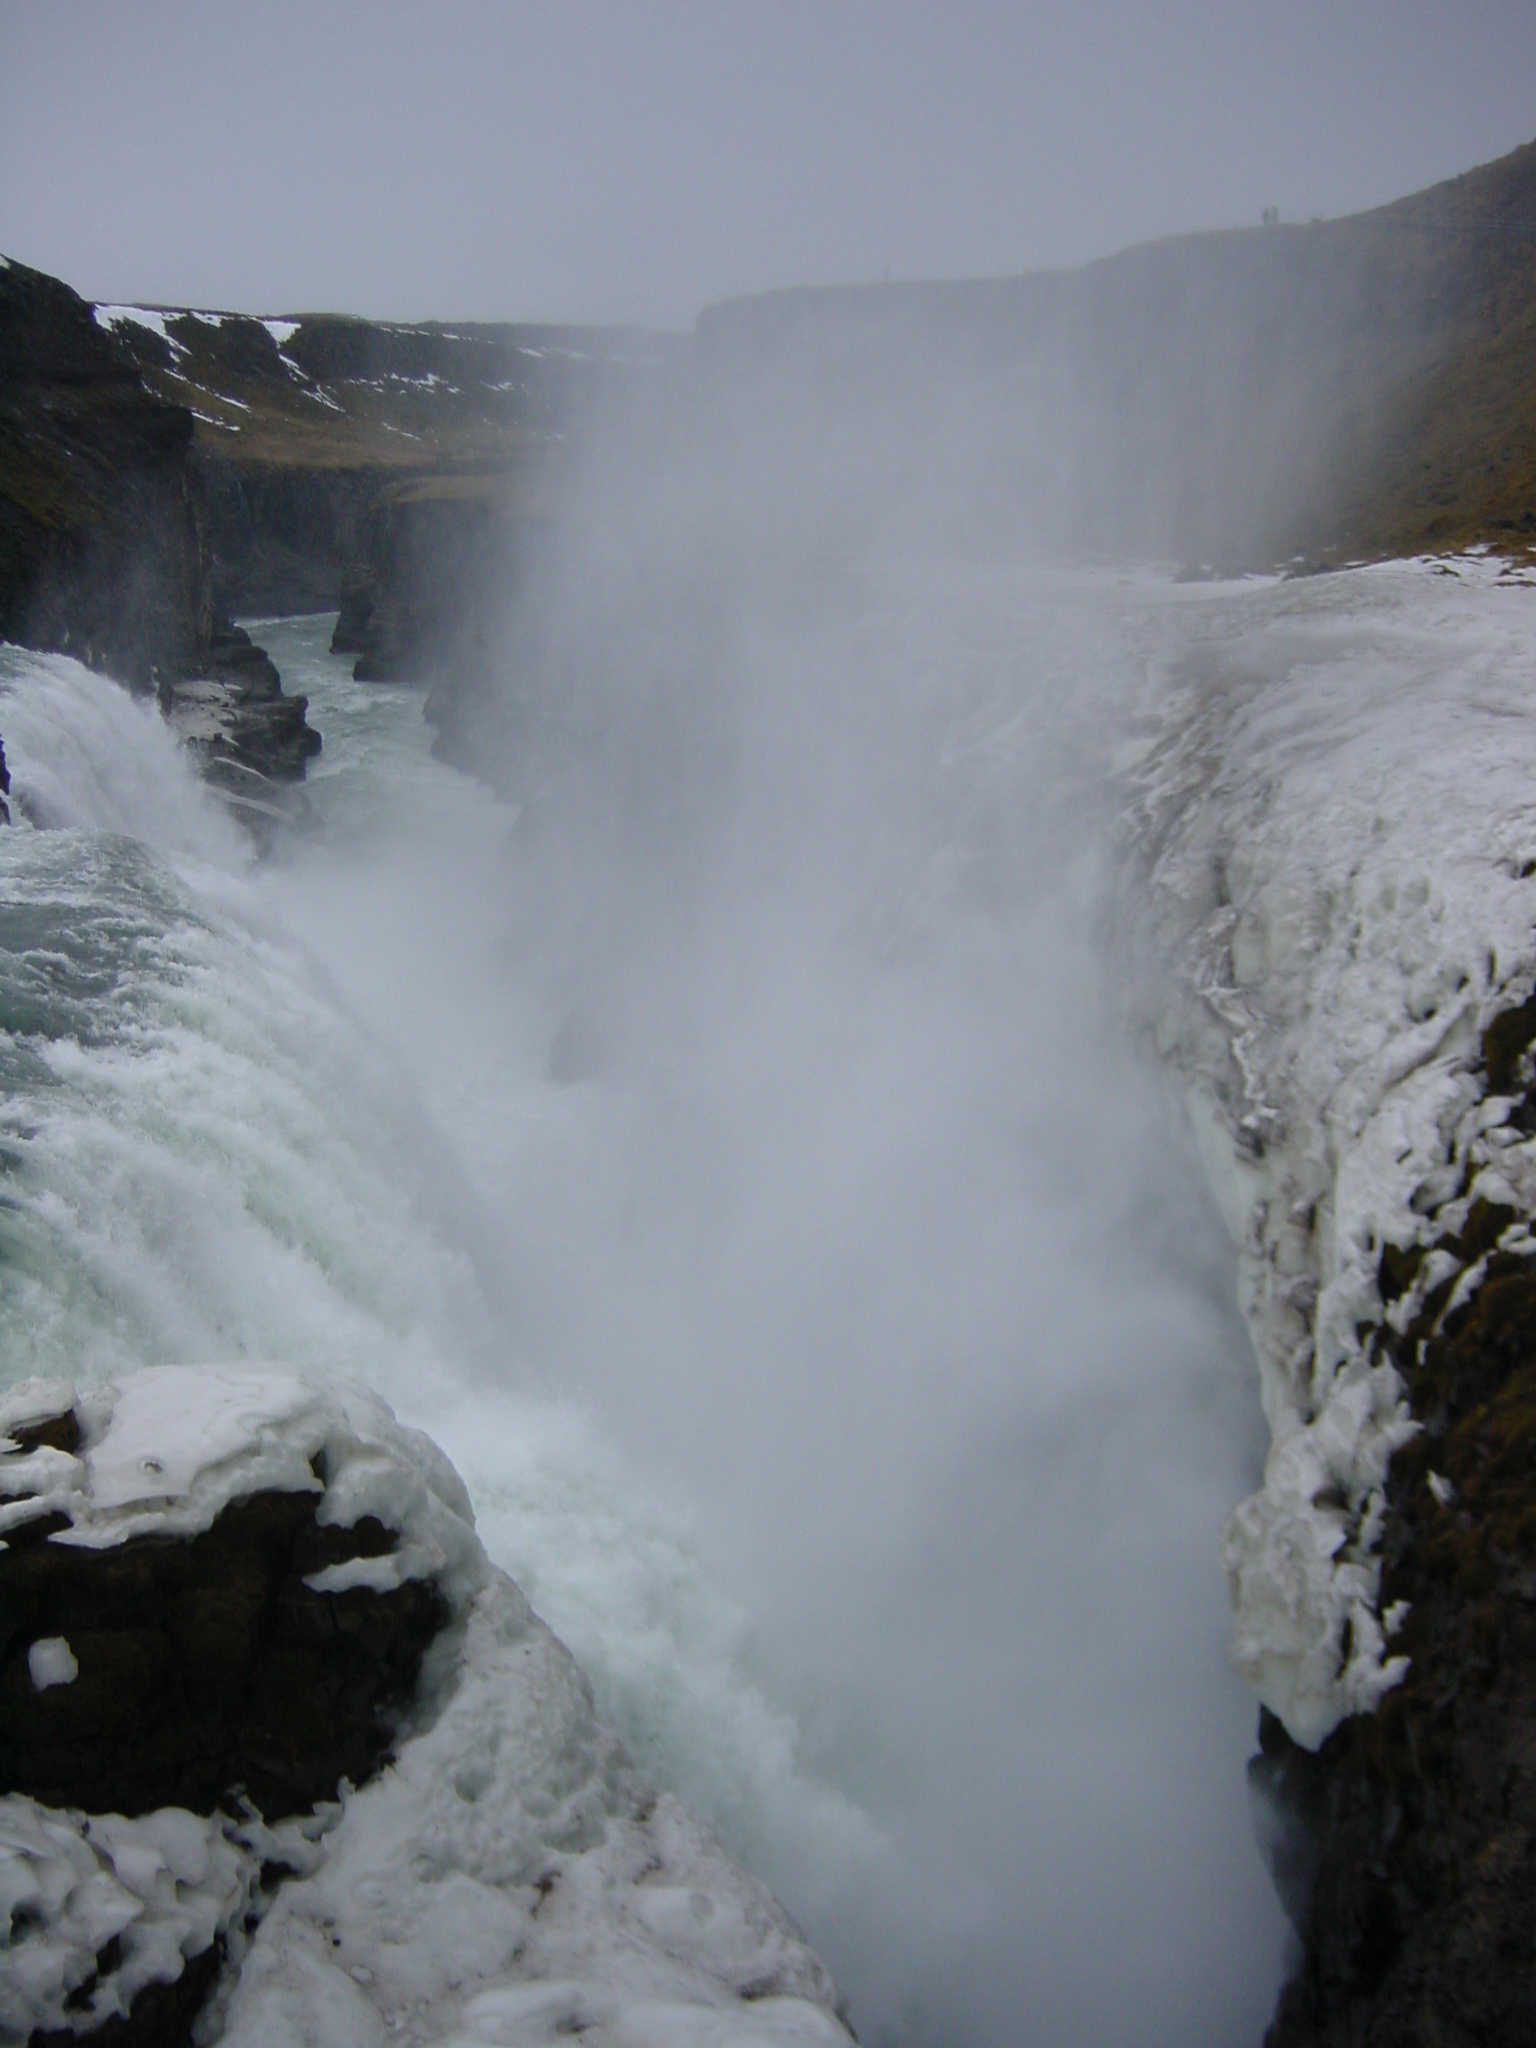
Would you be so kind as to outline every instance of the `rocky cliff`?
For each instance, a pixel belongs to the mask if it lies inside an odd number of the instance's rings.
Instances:
[[[223,614],[216,599],[205,507],[193,457],[194,413],[147,390],[135,361],[68,286],[17,265],[0,264],[0,634],[25,645],[70,653],[194,721],[207,759],[264,779],[295,780],[321,742],[305,721],[305,700],[284,697],[275,668]]]
[[[1279,1887],[1302,1946],[1269,2037],[1273,2048],[1512,2044],[1536,2036],[1536,1415],[1536,855],[1529,798],[1536,748],[1530,697],[1536,582],[1494,555],[1376,565],[1330,593],[1295,581],[1250,585],[1190,639],[1155,628],[1146,656],[1163,675],[1151,746],[1129,778],[1127,875],[1141,986],[1164,988],[1150,1030],[1184,1085],[1238,1248],[1240,1298],[1254,1343],[1271,1443],[1261,1488],[1233,1514],[1222,1549],[1234,1600],[1234,1660],[1263,1703],[1251,1784]]]
[[[531,494],[515,475],[431,475],[392,485],[375,500],[362,524],[357,557],[343,577],[333,650],[356,653],[355,674],[360,680],[424,679],[450,666],[481,667],[491,658],[490,633],[500,605],[514,603],[517,568],[526,562],[547,521],[529,502]]]
[[[73,654],[159,701],[222,782],[296,778],[320,742],[269,661],[229,615],[326,609],[344,603],[343,644],[356,644],[366,673],[382,676],[431,673],[449,657],[483,662],[485,605],[526,511],[527,479],[583,413],[617,384],[666,368],[677,343],[638,332],[538,326],[406,326],[325,315],[270,320],[184,309],[89,305],[60,282],[11,263],[0,269],[0,636]]]
[[[267,319],[177,308],[101,307],[96,312],[134,361],[149,391],[193,413],[193,450],[219,601],[238,614],[334,609],[348,569],[374,554],[369,512],[381,500],[421,502],[430,497],[507,501],[613,389],[666,367],[681,348],[677,338],[618,328],[374,322],[326,313]],[[437,568],[454,575],[457,566],[443,550]]]

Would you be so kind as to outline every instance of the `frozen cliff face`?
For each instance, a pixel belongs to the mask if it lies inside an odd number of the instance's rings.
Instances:
[[[1234,1661],[1298,1743],[1314,1750],[1344,1716],[1371,1709],[1405,1672],[1392,1644],[1402,1611],[1380,1611],[1380,1543],[1389,1460],[1421,1425],[1408,1411],[1395,1351],[1427,1304],[1442,1314],[1478,1283],[1477,1257],[1433,1249],[1491,1215],[1504,1252],[1536,1249],[1523,1220],[1536,1212],[1536,1145],[1510,1121],[1514,1074],[1489,1076],[1483,1037],[1493,1018],[1526,1001],[1536,977],[1536,603],[1528,579],[1489,558],[1395,564],[1317,582],[1173,593],[1139,622],[1147,673],[1145,750],[1128,774],[1138,939],[1163,990],[1154,1024],[1159,1047],[1185,1079],[1196,1128],[1240,1250],[1243,1304],[1256,1346],[1272,1443],[1262,1489],[1232,1515],[1224,1545],[1235,1613]]]
[[[461,1482],[441,1454],[365,1390],[244,1365],[147,1370],[79,1399],[67,1383],[30,1381],[0,1402],[0,1579],[7,1624],[0,1650],[0,1907],[0,2029],[9,2039],[51,2027],[85,2039],[118,2017],[130,2020],[126,2039],[165,2042],[196,2037],[263,2044],[539,2040],[578,2030],[600,2042],[846,2042],[832,1982],[780,1908],[677,1804],[640,1784],[620,1744],[596,1722],[586,1681],[510,1580],[487,1563]],[[283,1692],[311,1705],[318,1687],[330,1725],[289,1758]],[[354,1760],[322,1798],[304,1775],[328,1741],[344,1748],[351,1714]],[[73,1767],[91,1784],[93,1800],[72,1799],[63,1776]],[[378,1730],[394,1743],[379,1769]]]

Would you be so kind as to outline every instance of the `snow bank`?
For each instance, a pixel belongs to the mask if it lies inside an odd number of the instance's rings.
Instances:
[[[316,1572],[317,1589],[430,1578],[446,1593],[454,1618],[432,1649],[396,1761],[365,1787],[273,1829],[252,1810],[204,1817],[172,1809],[133,1819],[50,1810],[19,1796],[0,1800],[0,1931],[0,2031],[24,2036],[38,2026],[90,2031],[221,1939],[230,1959],[210,2012],[232,2044],[545,2041],[577,2030],[604,2044],[845,2043],[832,1981],[778,1906],[676,1803],[641,1784],[619,1742],[597,1723],[585,1678],[513,1584],[485,1559],[461,1481],[441,1453],[364,1388],[318,1382],[278,1367],[231,1366],[149,1369],[77,1399],[67,1381],[31,1381],[0,1398],[0,1526],[12,1531],[45,1512],[67,1518],[49,1541],[98,1549],[150,1534],[194,1536],[235,1499],[271,1488],[317,1494],[319,1521],[348,1528],[370,1514],[400,1536],[396,1551]],[[35,1441],[38,1427],[73,1410],[81,1440],[69,1452]],[[67,1683],[62,1638],[31,1646],[47,1683]],[[292,1873],[276,1891],[262,1889],[263,1865]]]
[[[603,2044],[845,2042],[829,1978],[779,1908],[673,1800],[646,1794],[617,1741],[596,1723],[585,1679],[508,1579],[496,1574],[471,1603],[460,1638],[444,1652],[448,1678],[435,1720],[402,1748],[397,1765],[349,1800],[314,1875],[286,1886],[256,1933],[229,2006],[226,2041],[253,2048],[384,2039],[536,2042],[576,2033]]]
[[[1394,564],[1319,581],[1176,594],[1146,619],[1145,753],[1130,773],[1127,827],[1142,867],[1136,910],[1144,954],[1164,974],[1156,1040],[1187,1081],[1193,1118],[1241,1255],[1243,1305],[1257,1350],[1272,1444],[1261,1490],[1233,1514],[1224,1543],[1235,1614],[1233,1660],[1296,1740],[1315,1749],[1345,1715],[1371,1709],[1407,1668],[1390,1646],[1400,1615],[1378,1613],[1383,1487],[1392,1453],[1415,1432],[1398,1373],[1372,1341],[1387,1315],[1377,1277],[1384,1246],[1428,1247],[1460,1227],[1480,1196],[1536,1216],[1536,1144],[1508,1125],[1509,1103],[1487,1098],[1480,1037],[1492,1016],[1529,996],[1536,976],[1536,595],[1497,560],[1472,558],[1455,565]],[[1401,1332],[1445,1274],[1445,1254],[1431,1257],[1389,1318]],[[1523,1224],[1506,1235],[1505,1248],[1536,1249]]]

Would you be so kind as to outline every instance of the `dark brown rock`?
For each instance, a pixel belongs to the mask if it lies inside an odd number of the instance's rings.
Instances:
[[[71,1815],[135,1817],[175,1806],[247,1827],[252,1810],[267,1824],[308,1812],[369,1780],[391,1756],[397,1719],[415,1695],[425,1650],[449,1619],[449,1603],[435,1582],[406,1581],[388,1590],[318,1591],[304,1582],[332,1566],[393,1555],[400,1538],[372,1515],[341,1528],[316,1519],[327,1471],[323,1452],[314,1460],[314,1492],[266,1490],[236,1499],[196,1535],[145,1534],[102,1549],[69,1542],[69,1513],[56,1510],[9,1527],[0,1557],[0,1795],[21,1795]],[[63,2002],[77,2026],[34,2029],[27,2048],[87,2042],[106,2048],[187,2048],[237,1933],[250,1930],[292,1868],[269,1859],[252,1878],[240,1928],[231,1921],[169,1981],[142,1985],[127,2008],[93,2025],[98,2003],[110,2009],[124,1994],[111,1982],[124,1966],[124,1942],[110,1938]],[[47,1451],[76,1454],[84,1441],[80,1413],[69,1409],[12,1427],[0,1463]],[[69,1645],[74,1677],[37,1688],[28,1656],[36,1642],[59,1637]]]
[[[315,1523],[316,1495],[267,1492],[234,1502],[197,1538],[146,1536],[103,1550],[52,1541],[60,1519],[13,1529],[0,1559],[0,1793],[23,1793],[51,1805],[134,1816],[171,1804],[205,1814],[247,1796],[268,1820],[308,1810],[335,1795],[342,1778],[363,1784],[390,1753],[394,1714],[412,1697],[426,1646],[445,1623],[447,1606],[435,1586],[410,1580],[393,1591],[314,1592],[303,1580],[329,1564],[391,1551],[396,1539],[371,1517],[346,1530]],[[34,1640],[65,1637],[80,1667],[73,1683],[34,1690],[26,1654]]]

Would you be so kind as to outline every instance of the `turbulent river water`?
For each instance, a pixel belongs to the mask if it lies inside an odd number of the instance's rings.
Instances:
[[[1229,1671],[1217,1532],[1262,1455],[1251,1359],[1232,1301],[1231,1255],[1165,1094],[1120,1034],[1110,954],[1096,940],[1121,599],[1107,582],[1042,584],[977,566],[901,575],[789,665],[807,702],[839,666],[857,716],[824,736],[772,692],[751,696],[732,807],[698,875],[635,859],[632,842],[533,830],[534,814],[431,758],[419,688],[354,684],[320,617],[255,628],[325,738],[307,786],[310,818],[259,860],[152,712],[66,659],[0,648],[0,708],[19,822],[0,836],[0,1379],[57,1371],[88,1384],[144,1363],[261,1357],[364,1378],[446,1447],[468,1479],[487,1542],[587,1667],[606,1718],[786,1900],[845,1987],[865,2041],[1143,2043],[1256,2040],[1276,1989],[1282,1936],[1243,1789],[1254,1704]],[[871,784],[853,734],[900,725]]]

